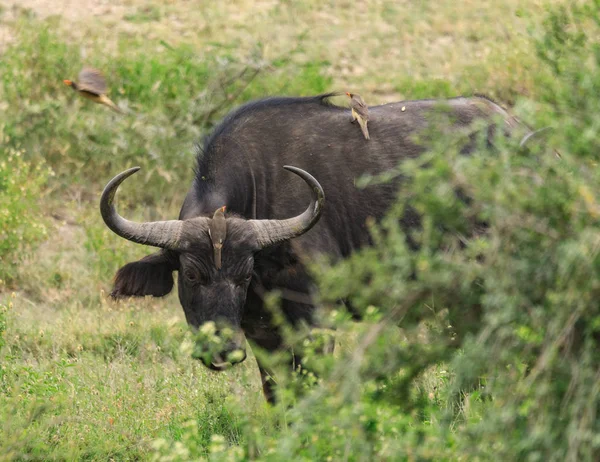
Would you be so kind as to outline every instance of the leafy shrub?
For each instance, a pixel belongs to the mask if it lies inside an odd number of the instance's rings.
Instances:
[[[2,206],[0,210],[0,279],[9,282],[14,278],[18,264],[23,258],[31,245],[45,237],[47,232],[42,220],[39,200],[47,180],[54,173],[41,161],[36,164],[23,160],[23,151],[8,147],[0,146],[0,202]]]
[[[375,245],[330,268],[314,267],[325,304],[343,298],[367,315],[367,322],[350,328],[347,315],[337,306],[331,322],[356,336],[350,347],[342,348],[334,362],[326,362],[319,382],[307,395],[291,397],[297,401],[292,410],[285,409],[290,400],[288,391],[281,392],[280,431],[259,434],[260,421],[248,421],[241,455],[238,447],[225,448],[214,460],[240,460],[247,458],[274,460],[592,460],[600,459],[600,235],[600,172],[597,167],[600,120],[600,50],[593,39],[600,34],[600,2],[590,2],[550,12],[544,35],[537,41],[538,56],[549,67],[536,78],[548,84],[539,101],[540,120],[552,126],[545,144],[535,140],[521,148],[518,140],[497,137],[494,150],[482,145],[468,158],[458,153],[466,135],[444,133],[421,159],[406,161],[387,176],[402,175],[404,179],[396,206],[379,226],[372,226]],[[409,208],[422,214],[422,225],[419,230],[405,231],[397,222]],[[417,250],[406,244],[407,233],[419,245]],[[469,201],[459,199],[457,188],[468,195]],[[485,229],[473,230],[475,223],[486,223]]]

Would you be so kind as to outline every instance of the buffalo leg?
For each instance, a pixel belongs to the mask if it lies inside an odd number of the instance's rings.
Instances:
[[[275,404],[277,401],[276,393],[277,383],[275,379],[275,375],[270,367],[265,366],[259,361],[257,361],[260,373],[264,397],[269,404]],[[300,357],[289,350],[289,372],[293,372],[295,370],[301,370],[302,366],[302,361]]]
[[[263,392],[265,398],[268,403],[273,405],[276,401],[275,392],[275,383],[273,379],[273,375],[268,368],[262,367],[259,362],[258,365],[261,377]]]
[[[274,320],[273,314],[265,306],[263,300],[264,290],[255,288],[248,292],[246,303],[246,314],[242,322],[242,327],[246,335],[247,339],[266,352],[287,351],[287,363],[291,372],[304,369],[311,370],[303,365],[302,353],[287,344]],[[283,290],[281,308],[286,322],[296,329],[301,329],[305,326],[311,327],[318,327],[314,316],[315,307],[309,303],[310,298],[305,287],[299,285],[290,290]],[[263,391],[266,400],[271,404],[276,401],[274,374],[272,370],[259,360],[258,365],[260,372]],[[324,345],[323,351],[332,350],[332,345]]]

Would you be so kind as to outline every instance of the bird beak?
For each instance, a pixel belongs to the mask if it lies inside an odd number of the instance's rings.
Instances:
[[[63,83],[68,86],[72,86],[72,81],[71,81],[67,79],[63,80]]]
[[[223,213],[225,213],[226,209],[226,206],[224,206],[221,208]]]
[[[351,97],[351,94],[348,92],[346,92],[346,95],[349,97]]]

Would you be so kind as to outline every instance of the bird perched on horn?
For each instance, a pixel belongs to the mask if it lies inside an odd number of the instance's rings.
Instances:
[[[119,113],[123,113],[116,104],[106,96],[107,90],[107,86],[105,78],[100,70],[89,67],[84,67],[78,77],[78,82],[66,79],[63,82],[84,97],[91,100],[96,103],[106,105],[114,111]]]
[[[213,245],[215,267],[220,270],[222,265],[221,258],[221,254],[224,241],[226,237],[226,220],[225,215],[226,205],[216,210],[209,225],[209,235]]]
[[[367,126],[367,123],[369,119],[369,112],[368,107],[360,95],[347,92],[346,91],[346,95],[350,98],[350,106],[352,114],[352,118],[351,122],[358,121],[362,132],[366,140],[369,140],[370,138]]]

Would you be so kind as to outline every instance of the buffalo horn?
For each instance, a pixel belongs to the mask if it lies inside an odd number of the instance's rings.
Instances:
[[[182,220],[174,220],[153,222],[137,223],[125,219],[118,214],[113,204],[115,194],[119,186],[124,180],[138,171],[141,167],[133,167],[115,176],[106,186],[102,194],[100,204],[100,208],[103,219],[107,226],[116,234],[128,240],[136,243],[158,247],[166,249],[176,249],[179,244],[179,240],[183,224]]]

